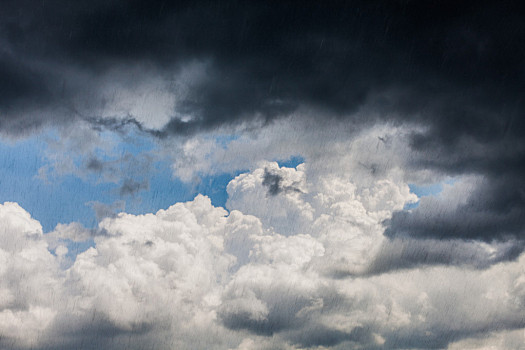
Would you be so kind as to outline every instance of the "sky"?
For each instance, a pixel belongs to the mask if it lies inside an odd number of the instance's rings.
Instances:
[[[75,2],[17,0],[0,3],[0,349],[214,349],[218,350],[435,349],[520,350],[525,344],[525,128],[525,8],[520,1],[157,1],[115,0]]]

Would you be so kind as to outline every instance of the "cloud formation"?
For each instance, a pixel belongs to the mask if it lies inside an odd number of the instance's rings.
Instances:
[[[420,223],[418,217],[426,217],[423,205],[412,214],[398,214],[392,222],[392,235],[422,235],[490,239],[511,236],[523,238],[525,203],[525,185],[524,100],[521,92],[525,89],[524,56],[519,43],[524,42],[523,6],[517,2],[497,3],[482,1],[423,3],[354,1],[350,2],[281,2],[272,4],[198,1],[169,4],[159,1],[120,1],[116,0],[64,5],[57,1],[47,1],[40,6],[24,1],[2,3],[0,70],[0,132],[10,137],[31,132],[45,125],[73,130],[87,124],[91,129],[124,132],[130,127],[163,140],[228,129],[240,133],[254,130],[261,132],[279,121],[294,119],[293,138],[309,132],[303,128],[352,130],[347,138],[376,125],[391,125],[411,130],[404,135],[407,156],[402,165],[407,173],[426,171],[437,176],[476,176],[480,178],[479,186],[456,212]],[[126,195],[147,187],[147,180],[120,176],[121,194]],[[99,159],[90,157],[83,172],[99,172],[106,168]],[[329,133],[312,136],[330,144]],[[372,172],[381,171],[377,164],[363,164]],[[197,163],[192,171],[199,171],[207,166]],[[438,205],[429,210],[436,212],[441,210]],[[378,142],[387,143],[388,139],[378,138]]]
[[[522,213],[524,208],[522,206],[525,194],[519,186],[511,190],[513,183],[505,183],[500,178],[493,183],[487,179],[465,178],[451,185],[445,185],[445,189],[439,196],[423,198],[416,210],[396,213],[390,222],[389,235],[444,238],[451,237],[475,238],[490,241],[496,239],[504,239],[510,237],[516,237],[523,240],[525,236]]]
[[[414,146],[420,148],[432,144],[453,147],[466,137],[482,143],[493,143],[502,138],[515,138],[522,134],[523,102],[519,91],[523,89],[523,54],[516,43],[523,41],[522,6],[516,3],[496,4],[485,2],[425,4],[356,1],[351,3],[285,2],[271,4],[226,2],[220,4],[204,1],[170,4],[163,2],[94,1],[87,5],[50,1],[36,8],[31,2],[3,3],[2,39],[2,130],[12,132],[24,132],[47,122],[63,123],[80,118],[104,125],[104,118],[133,120],[144,128],[169,133],[191,133],[224,125],[256,120],[265,122],[287,115],[301,107],[313,108],[330,118],[345,118],[359,126],[386,119],[429,126],[428,136],[415,135]],[[376,116],[363,118],[354,112],[362,110],[375,112]]]
[[[93,204],[99,226],[94,231],[72,222],[44,235],[40,224],[14,202],[0,206],[0,277],[0,348],[74,348],[87,343],[91,348],[286,349],[311,348],[457,348],[479,344],[485,332],[487,344],[516,349],[516,333],[524,328],[525,171],[524,72],[525,10],[519,2],[457,1],[426,2],[382,1],[225,2],[99,1],[67,4],[52,0],[36,4],[30,1],[4,1],[0,6],[0,135],[13,139],[47,129],[58,134],[48,140],[38,178],[50,181],[64,175],[117,184],[120,198],[134,198],[150,188],[150,178],[157,160],[170,159],[174,176],[188,183],[203,175],[246,171],[229,182],[226,209],[213,207],[204,196],[145,216],[121,213],[126,203]],[[443,186],[442,193],[416,198],[407,184]],[[69,262],[68,244],[94,240],[93,246]],[[129,150],[118,145],[125,139],[147,138],[153,146]],[[281,160],[300,155],[306,162],[293,169],[266,160]]]
[[[3,303],[0,313],[1,345],[15,349],[73,348],[78,346],[124,348],[234,349],[365,348],[443,348],[476,340],[481,333],[494,332],[496,341],[509,334],[508,349],[513,349],[514,330],[524,329],[523,308],[525,304],[524,254],[509,252],[514,245],[461,240],[439,241],[427,239],[397,241],[384,236],[384,220],[415,198],[406,184],[380,180],[365,188],[335,175],[311,179],[307,162],[293,169],[266,162],[252,172],[237,176],[228,186],[228,209],[213,207],[207,197],[199,195],[193,201],[177,204],[153,214],[137,215],[122,213],[103,219],[99,225],[100,234],[94,236],[78,225],[60,226],[56,232],[44,235],[38,222],[15,203],[5,203],[0,209],[3,230],[0,251],[6,263],[1,271]],[[95,245],[79,255],[70,266],[59,268],[65,240],[82,240],[89,236],[94,239]],[[292,183],[302,191],[284,191],[268,196],[265,179],[268,172],[278,176],[283,184]],[[58,239],[54,255],[48,251],[48,243]]]

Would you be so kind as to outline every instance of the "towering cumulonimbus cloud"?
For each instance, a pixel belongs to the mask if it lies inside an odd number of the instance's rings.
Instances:
[[[199,195],[193,201],[177,204],[153,214],[137,215],[122,213],[101,220],[93,247],[78,255],[70,266],[59,268],[60,261],[67,253],[66,240],[88,237],[81,226],[62,227],[55,233],[43,235],[40,225],[15,203],[6,203],[0,209],[3,231],[0,249],[4,261],[14,261],[2,268],[2,295],[6,296],[0,318],[3,347],[32,349],[84,347],[209,349],[306,348],[444,348],[460,340],[464,343],[481,332],[507,334],[524,327],[525,280],[523,254],[505,258],[506,245],[459,240],[442,241],[438,245],[433,238],[399,241],[383,236],[384,223],[395,211],[416,199],[404,183],[380,178],[370,186],[350,182],[348,178],[332,175],[310,178],[308,162],[291,169],[266,162],[252,172],[237,176],[228,186],[228,211],[213,206],[207,197]],[[296,190],[268,192],[268,174],[273,174],[283,188],[291,186]],[[401,251],[411,243],[425,254],[406,256]],[[442,256],[448,250],[453,259],[430,258]],[[470,251],[462,255],[452,249]]]

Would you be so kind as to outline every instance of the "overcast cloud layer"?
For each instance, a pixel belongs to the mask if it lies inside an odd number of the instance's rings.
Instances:
[[[112,195],[86,202],[93,211],[92,228],[76,222],[60,222],[52,232],[45,232],[29,211],[11,200],[0,206],[0,349],[134,348],[139,349],[464,349],[522,349],[525,342],[525,67],[525,8],[520,1],[278,1],[100,1],[78,2],[18,0],[0,3],[0,141],[14,143],[41,138],[41,166],[29,176],[36,185],[16,190],[33,192],[52,183],[74,193],[79,188],[60,181],[68,177],[103,188]],[[171,171],[165,183],[179,182],[197,194],[206,178],[224,198],[224,209],[204,196],[142,215],[133,215],[127,206],[165,189],[153,175]],[[212,181],[226,174],[231,181],[221,188]],[[278,162],[293,159],[297,167],[279,166]],[[23,168],[6,160],[5,167]],[[80,255],[70,250],[81,245]]]

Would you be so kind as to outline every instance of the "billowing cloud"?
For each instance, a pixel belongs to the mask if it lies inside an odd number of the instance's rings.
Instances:
[[[311,176],[308,163],[292,168],[279,167],[276,163],[266,162],[253,171],[239,176],[230,182],[228,209],[214,207],[207,197],[199,195],[193,201],[177,204],[153,214],[135,215],[121,213],[102,219],[96,235],[75,224],[58,226],[54,233],[44,235],[38,222],[17,204],[7,203],[0,207],[0,218],[3,227],[0,251],[6,264],[2,265],[2,302],[0,329],[2,346],[12,348],[70,348],[78,346],[124,348],[234,349],[367,348],[444,348],[477,341],[483,333],[492,332],[503,348],[513,349],[513,332],[525,328],[523,313],[525,299],[524,254],[510,252],[517,243],[512,241],[487,243],[475,240],[391,239],[383,235],[385,220],[416,198],[404,183],[381,178],[366,186],[337,175]],[[94,246],[77,256],[72,264],[60,268],[64,242],[88,238],[94,239]],[[267,174],[277,177],[280,186],[301,189],[268,195]],[[48,243],[57,241],[54,256]]]
[[[7,202],[0,206],[0,220],[1,224],[0,239],[0,346],[4,348],[13,348],[18,345],[29,348],[38,344],[40,335],[51,325],[57,313],[56,304],[62,299],[61,290],[62,282],[57,261],[47,248],[40,223],[32,218],[29,214],[16,203]]]
[[[204,1],[168,5],[157,1],[145,3],[116,1],[64,6],[59,2],[50,1],[35,9],[29,1],[3,4],[2,38],[2,89],[3,129],[23,131],[28,127],[65,114],[60,123],[74,118],[90,116],[132,116],[140,123],[169,132],[183,133],[249,119],[271,120],[305,105],[328,111],[334,116],[344,116],[369,106],[403,119],[432,122],[435,139],[442,139],[451,125],[449,136],[454,141],[466,133],[482,139],[493,126],[502,132],[514,133],[511,124],[521,124],[516,117],[522,109],[518,92],[523,86],[520,52],[515,43],[520,42],[524,35],[519,6],[511,4],[501,5],[482,3],[457,5],[405,4],[385,2],[374,5],[364,2],[320,4],[316,2],[267,4],[249,3],[238,6],[230,2],[219,5]],[[49,111],[46,118],[37,118],[36,109]],[[502,120],[496,116],[502,109],[509,115]],[[495,14],[502,20],[494,21]]]
[[[199,1],[173,4],[157,1],[142,2],[116,0],[64,5],[59,1],[47,1],[40,7],[26,1],[2,3],[0,27],[0,132],[7,137],[26,135],[45,126],[66,130],[62,138],[76,140],[56,148],[48,166],[42,168],[43,179],[52,171],[82,175],[89,173],[120,183],[122,196],[148,188],[148,179],[113,172],[120,160],[104,161],[86,146],[100,143],[96,135],[104,129],[122,135],[134,129],[159,141],[172,154],[174,172],[186,181],[206,171],[254,169],[254,164],[241,168],[256,154],[270,154],[266,159],[279,159],[290,148],[271,145],[272,140],[246,146],[255,134],[283,136],[279,128],[287,124],[288,145],[304,138],[294,155],[302,155],[313,164],[314,146],[321,146],[319,168],[348,151],[341,143],[382,124],[404,131],[394,134],[402,141],[376,134],[378,149],[405,145],[390,152],[392,165],[363,158],[361,173],[379,174],[389,167],[398,166],[403,176],[414,176],[420,183],[426,183],[419,175],[426,173],[429,178],[468,177],[480,179],[477,187],[457,210],[425,221],[426,211],[441,212],[440,203],[427,203],[413,212],[395,215],[389,235],[427,236],[450,238],[523,238],[525,199],[523,96],[525,85],[521,44],[524,40],[523,7],[516,3],[497,4],[486,2],[411,3],[354,1],[349,3],[283,2],[273,4]],[[219,152],[217,143],[194,135],[214,137],[214,133],[240,136],[231,147],[235,152]],[[60,157],[64,149],[82,153],[86,157],[78,164],[70,157]],[[278,178],[266,177],[270,191],[279,190]],[[216,168],[202,160],[212,152],[215,161]],[[138,167],[137,171],[152,172],[151,167]]]
[[[45,235],[40,224],[15,202],[0,205],[0,348],[90,348],[265,349],[340,348],[390,349],[495,346],[512,349],[524,324],[525,175],[524,58],[521,43],[525,41],[524,10],[518,2],[314,2],[182,2],[109,0],[67,4],[53,0],[37,3],[21,0],[0,3],[0,135],[9,140],[43,131],[46,146],[36,179],[51,183],[71,175],[93,184],[112,183],[113,198],[90,198],[99,226],[89,229],[78,223],[61,224]],[[150,181],[160,162],[168,161],[177,180],[197,183],[200,176],[241,173],[228,184],[226,208],[214,207],[204,195],[151,214],[134,215],[123,212],[131,200],[139,201],[155,185]],[[417,197],[408,185],[442,187],[442,192]],[[274,163],[294,156],[305,161],[293,169]],[[75,257],[68,248],[82,243],[87,249]]]

